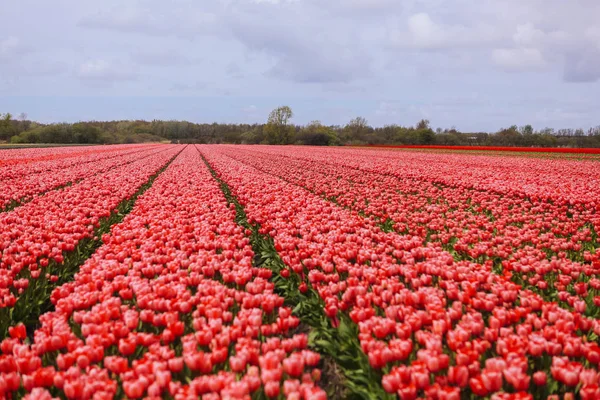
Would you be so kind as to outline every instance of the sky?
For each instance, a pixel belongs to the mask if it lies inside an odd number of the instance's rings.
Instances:
[[[184,119],[196,122],[265,122],[270,110],[280,105],[289,105],[294,111],[293,123],[304,124],[313,120],[342,125],[359,115],[375,126],[390,124],[413,125],[422,118],[430,119],[432,126],[470,131],[492,131],[512,125],[532,124],[536,128],[584,128],[600,125],[600,0],[339,0],[52,0],[0,0],[0,112],[26,113],[29,119],[45,122],[127,119]]]

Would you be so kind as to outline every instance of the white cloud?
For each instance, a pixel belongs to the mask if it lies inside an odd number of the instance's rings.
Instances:
[[[533,69],[538,69],[544,67],[546,63],[540,50],[535,48],[504,48],[502,49],[495,49],[492,53],[492,60],[499,66],[510,71],[519,71]]]
[[[385,101],[383,101],[379,103],[379,107],[375,110],[375,114],[377,115],[384,116],[398,116],[400,113],[403,107],[401,105],[391,102]]]
[[[159,47],[154,49],[142,50],[135,50],[131,55],[134,62],[144,65],[161,67],[183,65],[192,63],[195,61],[191,59],[172,48],[163,48]]]
[[[436,22],[429,13],[419,12],[408,17],[405,23],[395,23],[388,30],[387,36],[393,46],[400,48],[410,48],[424,50],[430,50],[445,51],[455,49],[460,49],[484,46],[489,43],[499,39],[499,33],[489,26],[479,23],[469,26],[451,22],[450,23]]]
[[[280,4],[293,3],[298,1],[300,0],[251,0],[252,3],[261,4],[279,5]]]
[[[443,44],[448,39],[443,29],[432,21],[428,14],[424,13],[420,13],[410,17],[408,21],[408,27],[416,46],[427,48],[437,47]]]
[[[539,70],[548,68],[551,64],[563,66],[563,77],[565,82],[592,82],[600,79],[600,46],[596,46],[595,40],[597,31],[595,27],[589,27],[584,30],[577,27],[572,27],[570,33],[560,29],[545,31],[528,22],[517,26],[512,38],[513,45],[509,47],[495,48],[491,54],[492,62],[504,70],[514,72],[530,70]]]
[[[594,48],[590,48],[584,53],[574,53],[574,52],[565,54],[565,61],[564,80],[568,82],[594,82],[600,80],[600,49]]]
[[[596,44],[596,46],[600,51],[600,27],[598,26],[587,27],[585,34],[587,39]]]
[[[286,1],[222,0],[212,1],[106,0],[102,2],[60,0],[47,4],[38,0],[22,0],[3,3],[0,33],[0,78],[2,95],[137,96],[200,97],[225,97],[236,105],[219,105],[207,100],[206,114],[225,119],[217,107],[245,116],[243,108],[254,103],[262,113],[264,103],[289,103],[299,115],[328,122],[344,122],[351,117],[370,112],[380,123],[416,121],[424,109],[440,125],[474,126],[496,128],[526,121],[539,108],[572,110],[563,104],[578,98],[587,100],[576,111],[587,105],[599,106],[596,93],[600,72],[600,30],[597,23],[600,7],[599,0],[566,1],[562,0],[408,0],[318,0]],[[494,107],[482,108],[455,102],[450,106],[435,108],[441,98],[472,92],[486,93],[498,103]],[[585,110],[583,120],[598,124],[596,110]],[[517,102],[530,92],[542,98],[525,104]],[[33,30],[22,24],[21,15],[27,15]],[[171,107],[175,116],[181,108]]]
[[[349,83],[368,74],[371,57],[368,51],[360,48],[360,43],[345,29],[335,30],[332,26],[326,25],[315,27],[316,20],[307,12],[313,9],[303,9],[303,3],[297,2],[283,7],[267,5],[231,9],[224,22],[229,26],[231,37],[249,52],[263,55],[268,66],[264,72],[264,76],[299,83],[307,83],[325,85],[332,83]]]
[[[128,68],[122,65],[116,65],[108,61],[101,59],[96,60],[92,60],[82,63],[79,67],[77,74],[79,78],[87,80],[100,81],[114,81],[131,80],[135,78],[135,74]]]
[[[23,48],[18,38],[13,36],[8,37],[0,40],[0,59],[9,59],[23,50]]]
[[[544,39],[545,35],[542,31],[534,27],[532,23],[528,22],[517,27],[517,32],[513,35],[513,39],[516,45],[525,47],[534,45],[538,45]]]
[[[112,30],[127,33],[143,34],[153,36],[172,36],[188,38],[192,38],[201,34],[205,34],[218,27],[216,15],[196,7],[190,2],[186,7],[185,3],[181,3],[177,6],[165,3],[154,4],[154,7],[149,7],[149,4],[136,1],[132,1],[125,5],[121,3],[112,8],[103,7],[100,11],[81,18],[78,25],[85,28],[104,30]]]
[[[177,82],[171,85],[170,91],[182,94],[190,93],[195,94],[199,94],[209,89],[209,85],[205,82],[187,82],[183,83]]]

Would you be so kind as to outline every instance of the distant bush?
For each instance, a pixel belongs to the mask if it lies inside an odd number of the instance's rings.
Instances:
[[[61,123],[44,125],[23,119],[14,120],[10,114],[0,114],[0,141],[7,140],[15,144],[28,143],[102,144],[170,141],[176,143],[293,144],[321,146],[346,145],[433,145],[456,146],[502,146],[525,147],[600,147],[600,126],[585,131],[581,129],[562,129],[557,131],[547,128],[536,132],[530,124],[520,128],[514,125],[494,133],[480,132],[461,132],[454,128],[433,130],[428,120],[421,120],[414,126],[389,125],[382,127],[371,127],[363,117],[355,117],[344,126],[327,126],[316,120],[304,126],[291,124],[292,110],[284,106],[273,110],[266,124],[198,124],[185,121],[141,121],[90,121],[71,124]]]

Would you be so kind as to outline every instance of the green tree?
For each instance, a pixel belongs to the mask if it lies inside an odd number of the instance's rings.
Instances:
[[[417,124],[415,128],[416,140],[417,144],[421,144],[426,145],[434,144],[435,140],[435,133],[430,127],[430,121],[426,119],[421,119]]]
[[[101,133],[100,129],[88,123],[75,123],[72,127],[73,135],[73,139],[75,143],[85,144],[88,143],[97,143],[100,141],[100,137]]]
[[[13,128],[12,121],[12,116],[9,112],[5,114],[0,114],[0,140],[7,140],[16,133]]]
[[[421,130],[430,129],[430,121],[426,119],[421,119],[417,124],[415,129],[417,130]]]
[[[424,129],[420,130],[417,131],[419,144],[423,144],[427,145],[434,144],[435,140],[435,132],[429,128],[428,129]]]
[[[363,117],[356,117],[348,122],[348,123],[344,128],[344,138],[346,142],[366,142],[366,137],[370,129],[367,120]]]
[[[397,135],[401,128],[401,127],[396,124],[391,124],[393,125],[386,125],[378,130],[384,142],[389,144],[394,142],[395,139]]]
[[[269,144],[288,144],[293,143],[295,132],[294,126],[288,124],[293,115],[293,112],[289,106],[280,106],[272,111],[269,116],[264,131],[266,139]]]
[[[310,123],[300,131],[299,138],[299,143],[310,145],[331,145],[329,146],[339,145],[340,141],[337,133],[332,127],[324,126],[320,121],[316,120]]]
[[[532,135],[534,132],[532,125],[528,124],[522,127],[521,128],[521,133],[524,135]]]
[[[518,129],[517,125],[513,125],[508,128],[503,128],[492,137],[494,145],[509,146],[518,146],[522,145],[522,136]]]

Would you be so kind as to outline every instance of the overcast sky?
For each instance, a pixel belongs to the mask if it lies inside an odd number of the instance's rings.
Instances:
[[[465,130],[493,130],[514,124],[532,123],[536,128],[586,127],[600,125],[600,0],[172,0],[0,0],[0,112],[25,113],[32,119],[45,122],[96,119],[186,119],[198,122],[263,122],[272,108],[285,104],[293,108],[297,124],[317,119],[327,124],[343,124],[355,116],[364,116],[373,126],[394,123],[411,126],[423,117],[431,120],[433,127],[455,127]]]

